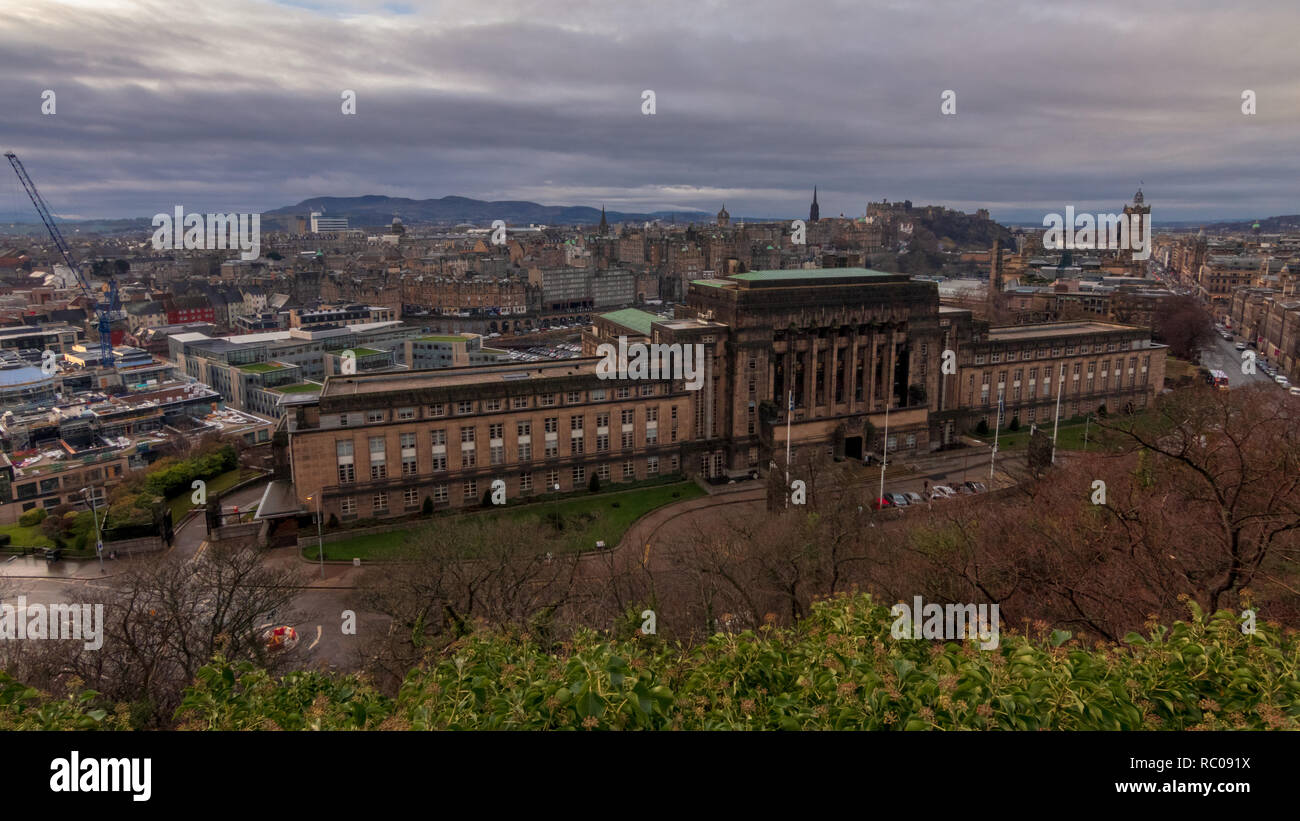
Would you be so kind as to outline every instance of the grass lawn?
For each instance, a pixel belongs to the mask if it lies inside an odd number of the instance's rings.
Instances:
[[[266,373],[275,371],[285,369],[283,365],[267,363],[251,363],[244,365],[238,366],[240,370],[250,373]]]
[[[268,389],[273,391],[290,394],[305,393],[318,393],[321,389],[323,385],[316,383],[292,383],[294,384],[281,385]]]
[[[54,547],[53,543],[42,531],[40,525],[26,527],[16,524],[0,526],[0,533],[7,534],[12,538],[8,547]]]
[[[223,492],[239,482],[259,475],[258,471],[246,468],[237,468],[219,475],[207,481],[206,491],[209,497]],[[192,497],[193,491],[188,490],[168,502],[172,512],[173,524],[178,524],[183,516],[193,508]]]
[[[1087,433],[1087,450],[1091,452],[1101,449],[1115,449],[1102,447],[1103,442],[1101,437],[1117,438],[1116,434],[1106,432],[1099,428],[1095,420],[1090,424],[1083,421],[1061,422],[1057,435],[1057,450],[1076,451],[1084,451],[1084,438]],[[1024,424],[1018,431],[1013,432],[1003,429],[998,435],[998,452],[1027,448],[1030,434],[1028,425]],[[1050,422],[1039,427],[1050,435],[1053,431]],[[982,437],[990,445],[993,441],[993,434]]]
[[[518,521],[535,525],[538,538],[525,547],[532,553],[559,553],[594,549],[596,541],[604,541],[607,547],[614,547],[634,521],[649,511],[668,504],[705,495],[705,491],[693,482],[680,482],[625,491],[589,494],[557,500],[537,502],[481,513],[444,516],[435,524],[414,523],[411,529],[361,535],[324,545],[326,559],[337,560],[394,558],[424,527],[448,527],[471,516],[509,516]],[[312,544],[302,548],[306,558],[318,558],[318,545]],[[557,510],[564,524],[563,530],[557,531],[549,518]]]

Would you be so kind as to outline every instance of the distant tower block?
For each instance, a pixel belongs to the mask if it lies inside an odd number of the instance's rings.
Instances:
[[[819,221],[820,212],[817,197],[817,188],[815,185],[813,199],[810,207],[809,218],[809,222],[815,223]]]

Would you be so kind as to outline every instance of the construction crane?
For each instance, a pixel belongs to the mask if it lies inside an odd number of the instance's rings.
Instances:
[[[12,151],[4,153],[12,166],[43,222],[48,232],[63,258],[64,262],[72,271],[81,290],[95,306],[100,344],[102,367],[113,368],[115,361],[111,339],[111,323],[120,316],[121,307],[115,278],[109,275],[107,291],[101,296],[97,295],[81,271],[42,197],[22,163]]]

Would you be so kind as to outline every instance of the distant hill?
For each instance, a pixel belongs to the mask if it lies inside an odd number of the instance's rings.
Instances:
[[[79,234],[94,234],[104,236],[152,231],[152,218],[65,220],[56,218],[56,222],[69,241],[74,241]],[[26,218],[20,219],[0,219],[0,234],[34,237],[43,240],[49,236],[43,223]]]
[[[389,225],[395,216],[410,225],[427,224],[452,225],[469,222],[486,228],[493,220],[502,219],[509,225],[534,224],[556,225],[577,224],[599,224],[601,209],[584,206],[549,206],[527,201],[502,201],[492,202],[457,196],[421,200],[373,195],[354,197],[318,197],[263,213],[264,229],[270,220],[287,226],[293,216],[306,216],[315,210],[331,218],[345,218],[355,227]],[[608,222],[639,222],[676,217],[679,222],[697,221],[712,217],[701,211],[634,213],[606,211]]]
[[[1289,215],[1285,216],[1275,216],[1257,220],[1250,220],[1205,224],[1204,229],[1208,232],[1224,231],[1229,232],[1243,232],[1250,231],[1255,223],[1259,222],[1261,233],[1276,233],[1286,231],[1300,230],[1300,215]]]

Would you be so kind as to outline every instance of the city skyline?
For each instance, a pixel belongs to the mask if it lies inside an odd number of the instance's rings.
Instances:
[[[801,14],[771,3],[700,9],[668,3],[654,13],[578,4],[558,16],[536,3],[424,4],[234,2],[217,8],[123,1],[107,3],[63,2],[76,15],[49,15],[43,5],[13,2],[0,28],[0,60],[8,79],[0,92],[11,125],[0,140],[38,169],[51,205],[64,219],[146,217],[182,203],[204,211],[265,211],[320,196],[466,197],[599,207],[628,212],[715,212],[724,202],[733,214],[792,219],[805,216],[816,184],[824,216],[860,215],[868,201],[909,200],[971,212],[984,207],[1000,222],[1031,223],[1070,204],[1081,210],[1113,210],[1144,186],[1158,223],[1259,218],[1300,212],[1285,181],[1297,165],[1290,147],[1300,101],[1295,58],[1285,38],[1300,12],[1279,2],[1231,12],[1164,2],[1141,6],[999,3],[997,11],[945,3],[944,23],[903,8]],[[26,213],[11,185],[0,212]],[[1241,95],[1248,88],[1257,96],[1257,114],[1243,114]],[[356,92],[356,115],[342,114],[342,91]],[[940,113],[946,90],[956,91],[954,115]],[[655,114],[642,114],[644,90],[655,91]],[[45,90],[55,91],[55,114],[42,114]]]

